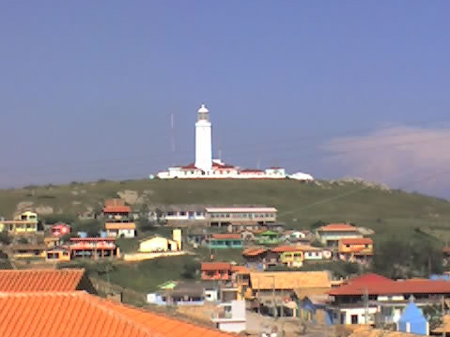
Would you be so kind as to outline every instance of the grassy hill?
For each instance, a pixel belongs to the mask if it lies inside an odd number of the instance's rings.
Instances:
[[[41,214],[47,213],[76,215],[91,210],[100,210],[105,199],[120,196],[124,197],[135,210],[141,209],[143,204],[151,205],[166,204],[214,204],[221,205],[244,204],[263,204],[277,207],[279,211],[279,219],[292,228],[308,228],[315,222],[345,221],[376,230],[376,238],[386,238],[395,235],[406,238],[416,235],[418,227],[428,233],[441,233],[450,230],[450,203],[446,200],[395,190],[389,190],[359,182],[320,182],[305,184],[290,180],[276,181],[234,181],[138,180],[121,182],[101,181],[93,183],[76,183],[58,186],[31,186],[22,189],[0,190],[0,215],[9,218],[17,211],[29,207],[36,209]]]

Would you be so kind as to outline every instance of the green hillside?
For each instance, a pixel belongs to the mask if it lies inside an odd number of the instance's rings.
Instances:
[[[32,208],[41,214],[61,214],[78,215],[89,210],[99,212],[105,199],[122,195],[135,210],[142,210],[142,205],[175,204],[214,204],[221,205],[244,204],[263,204],[277,207],[279,211],[279,219],[292,228],[307,228],[317,221],[331,222],[336,221],[345,221],[376,230],[376,238],[385,238],[394,235],[405,238],[415,234],[419,228],[430,233],[439,233],[439,237],[446,237],[445,233],[450,227],[450,203],[446,200],[395,190],[388,190],[375,186],[371,186],[358,182],[320,182],[305,184],[290,180],[276,181],[232,181],[140,180],[119,182],[101,181],[93,183],[75,183],[59,186],[32,186],[22,189],[0,190],[0,216],[8,218],[21,209]]]

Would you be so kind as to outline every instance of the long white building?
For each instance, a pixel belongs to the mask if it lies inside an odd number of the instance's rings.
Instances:
[[[209,111],[203,103],[197,113],[197,118],[195,136],[195,162],[185,166],[169,167],[167,171],[158,172],[157,177],[161,179],[259,179],[284,179],[288,177],[292,179],[304,181],[311,181],[315,179],[309,174],[299,172],[290,176],[287,175],[285,169],[280,167],[273,167],[265,170],[253,169],[242,169],[238,166],[228,165],[218,159],[213,159],[212,150],[212,126],[210,120]]]

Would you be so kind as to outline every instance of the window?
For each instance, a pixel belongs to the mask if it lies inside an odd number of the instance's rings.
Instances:
[[[167,216],[174,216],[175,213],[173,211],[169,211],[168,213],[167,211]]]
[[[358,315],[351,315],[351,324],[358,324]]]
[[[350,244],[346,244],[346,246],[345,244],[346,248],[350,248]]]
[[[198,216],[202,216],[203,214],[203,212],[201,211],[197,211],[196,214]]]
[[[186,212],[185,211],[181,211],[179,212],[180,216],[185,216],[186,214]]]
[[[367,244],[366,243],[365,248],[369,248],[369,244]]]

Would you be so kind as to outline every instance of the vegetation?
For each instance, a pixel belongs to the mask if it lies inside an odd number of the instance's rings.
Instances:
[[[372,267],[374,271],[391,278],[396,278],[425,277],[433,273],[440,274],[443,270],[443,264],[442,247],[434,240],[421,237],[413,240],[402,240],[394,237],[385,241],[379,242],[375,244],[375,253]]]
[[[177,180],[168,181],[147,179],[142,180],[118,182],[101,180],[101,182],[72,184],[47,187],[31,186],[27,189],[0,190],[0,215],[7,218],[13,216],[19,203],[26,203],[35,207],[50,207],[57,216],[45,216],[45,220],[66,217],[66,221],[75,218],[80,214],[89,211],[97,213],[107,198],[117,197],[119,192],[132,191],[137,193],[139,204],[130,203],[135,211],[142,212],[146,210],[140,205],[181,204],[219,204],[223,205],[240,204],[262,204],[276,206],[279,211],[279,219],[286,223],[287,227],[299,229],[307,229],[325,222],[345,221],[376,230],[375,240],[381,237],[389,237],[396,233],[403,237],[414,236],[416,228],[425,229],[438,226],[450,229],[450,204],[446,200],[395,190],[386,190],[353,182],[322,182],[303,184],[293,180],[273,181],[199,181]],[[42,198],[50,193],[55,198]],[[79,227],[88,227],[80,222]]]

